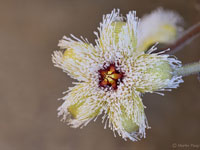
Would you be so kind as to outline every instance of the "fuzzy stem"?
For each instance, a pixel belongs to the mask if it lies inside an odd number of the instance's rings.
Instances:
[[[188,64],[187,64],[175,71],[174,70],[174,75],[183,76],[187,76],[192,74],[196,74],[200,72],[200,60],[199,62]]]

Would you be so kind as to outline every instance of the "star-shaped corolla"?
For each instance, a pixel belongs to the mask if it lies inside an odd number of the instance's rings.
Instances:
[[[125,139],[129,138],[130,140],[135,141],[145,136],[145,130],[148,126],[144,111],[144,106],[141,97],[145,92],[158,92],[167,89],[176,88],[182,81],[181,76],[172,75],[174,71],[181,66],[181,62],[174,58],[168,55],[160,53],[151,53],[156,49],[154,45],[151,49],[147,49],[156,42],[169,43],[175,40],[179,34],[181,28],[177,25],[181,20],[177,14],[159,9],[139,20],[135,15],[135,11],[130,12],[124,17],[120,15],[119,10],[113,10],[111,13],[104,16],[99,28],[99,33],[95,32],[97,36],[95,47],[85,39],[78,39],[72,35],[72,38],[64,37],[59,43],[60,48],[65,50],[64,52],[60,51],[55,51],[52,58],[55,66],[61,68],[70,76],[78,81],[74,87],[69,88],[67,95],[63,97],[64,103],[58,109],[58,115],[63,116],[63,120],[67,121],[72,127],[82,127],[102,114],[103,122],[115,132],[116,132]]]

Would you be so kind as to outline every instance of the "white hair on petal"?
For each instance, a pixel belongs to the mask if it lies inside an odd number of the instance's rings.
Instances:
[[[93,88],[98,85],[92,85],[92,83],[78,83],[77,85],[71,88],[70,87],[67,93],[69,93],[63,97],[62,100],[64,100],[64,102],[58,109],[58,116],[62,116],[63,117],[62,120],[68,122],[68,124],[75,128],[80,127],[86,126],[90,121],[98,117],[103,111],[103,106],[101,98],[103,96],[101,92],[98,92],[99,89]],[[76,104],[80,104],[83,103],[82,107],[80,107],[77,115],[76,119],[72,119],[69,111],[68,108]],[[95,113],[96,113],[97,110],[98,112],[97,116],[91,117],[90,116]],[[83,97],[87,97],[86,99]]]
[[[119,46],[118,48],[120,49],[122,54],[123,54],[123,57],[126,56],[130,57],[132,55],[136,55],[137,41],[138,21],[138,17],[136,17],[136,11],[130,11],[126,16],[126,25],[123,26],[120,33],[119,34],[119,42],[117,43]]]
[[[81,39],[79,39],[76,37],[72,35],[70,36],[73,38],[69,38],[65,36],[64,36],[62,40],[60,40],[58,46],[60,46],[61,49],[66,49],[66,51],[71,50],[72,50],[73,54],[70,56],[66,58],[64,55],[64,53],[60,51],[55,51],[53,55],[52,56],[52,60],[55,66],[60,68],[69,75],[76,79],[80,81],[88,81],[93,74],[93,72],[98,70],[99,67],[101,67],[100,62],[102,62],[103,61],[101,57],[100,56],[99,50],[94,47],[93,45],[88,42],[88,40],[81,37]]]
[[[95,34],[96,35],[98,40],[96,42],[97,46],[102,44],[98,41],[101,36],[102,40],[103,45],[108,46],[109,46],[111,41],[114,41],[112,34],[112,32],[114,29],[114,27],[110,24],[114,23],[112,22],[123,21],[123,17],[121,16],[120,15],[120,11],[119,9],[115,9],[110,13],[112,14],[103,15],[103,20],[100,24],[100,25],[99,29],[98,27],[99,35],[96,31]],[[114,42],[113,45],[114,47]]]

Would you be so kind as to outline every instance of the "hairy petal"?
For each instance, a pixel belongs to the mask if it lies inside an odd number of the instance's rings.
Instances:
[[[128,91],[124,91],[123,95],[114,97],[112,97],[112,99],[108,104],[108,116],[110,120],[109,125],[110,128],[115,132],[115,131],[126,140],[128,138],[133,141],[135,141],[139,140],[139,138],[145,137],[145,129],[149,127],[148,126],[146,118],[144,111],[144,106],[138,92],[137,92],[130,89]]]
[[[117,44],[120,50],[128,56],[136,55],[137,49],[137,39],[138,23],[138,18],[136,16],[136,12],[134,11],[130,11],[126,16],[126,24],[123,26],[122,27],[121,32],[119,34],[119,42]]]
[[[87,40],[83,41],[80,40],[74,37],[76,39],[75,40],[68,38],[64,36],[62,40],[61,39],[58,45],[59,45],[61,49],[65,49],[65,52],[59,51],[54,51],[54,54],[52,55],[52,59],[55,66],[60,68],[63,69],[64,72],[68,73],[71,77],[76,79],[80,81],[89,81],[91,77],[97,68],[98,64],[100,58],[98,54],[99,54],[98,50],[95,49],[92,45],[87,42]]]
[[[143,93],[148,92],[161,91],[165,89],[166,88],[177,88],[183,81],[181,76],[175,76],[173,75],[173,71],[181,67],[181,62],[177,60],[174,58],[170,58],[169,55],[148,54],[143,54],[136,58],[131,67],[132,67],[133,72],[129,72],[131,73],[129,75],[132,80],[131,85],[133,87],[138,91],[142,92]]]
[[[117,41],[118,36],[117,35],[119,31],[120,33],[120,28],[117,27],[117,29],[115,28],[116,26],[116,25],[112,23],[119,22],[123,22],[123,18],[124,17],[120,16],[120,12],[118,8],[117,10],[114,9],[111,13],[103,16],[103,20],[100,24],[100,27],[98,28],[99,32],[100,33],[94,32],[96,34],[97,38],[96,43],[99,48],[104,52],[112,50],[116,45],[115,44],[118,40]],[[123,23],[120,25],[123,26]]]
[[[119,14],[119,10],[114,10],[110,13],[103,17],[103,21],[100,25],[99,31],[99,35],[95,32],[97,36],[97,41],[96,39],[97,46],[102,52],[106,59],[109,55],[111,60],[113,58],[111,57],[116,57],[120,56],[125,57],[129,57],[136,54],[134,53],[137,52],[137,43],[138,19],[136,16],[136,12],[134,11],[128,13],[125,19]]]
[[[103,109],[103,103],[101,100],[102,96],[101,94],[96,92],[95,88],[91,86],[91,83],[78,83],[77,85],[69,89],[68,94],[62,98],[64,101],[64,102],[58,109],[58,116],[63,116],[63,120],[68,122],[71,126],[75,128],[80,126],[84,126],[88,123],[93,119],[102,113]]]

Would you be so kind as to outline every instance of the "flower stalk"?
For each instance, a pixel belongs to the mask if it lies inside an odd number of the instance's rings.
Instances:
[[[186,76],[199,73],[200,71],[200,60],[199,62],[188,64],[187,64],[182,67],[178,69],[174,72],[174,75],[182,76]]]

